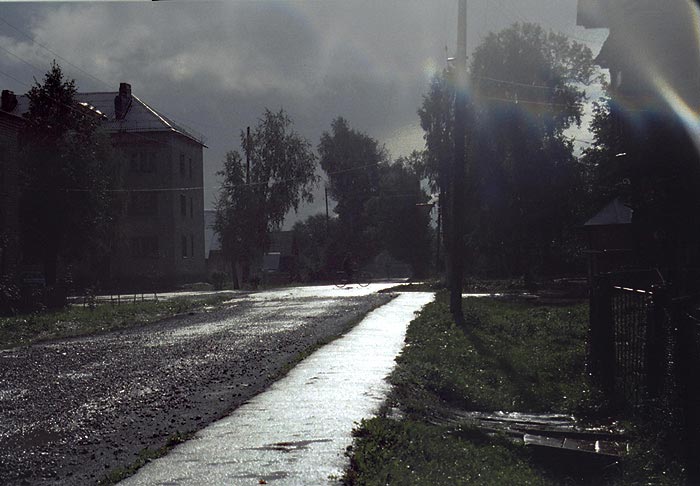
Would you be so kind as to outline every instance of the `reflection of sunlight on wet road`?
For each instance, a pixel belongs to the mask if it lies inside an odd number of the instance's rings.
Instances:
[[[315,485],[327,483],[329,475],[341,475],[346,463],[343,453],[352,440],[350,433],[356,422],[372,415],[383,400],[389,387],[384,379],[394,365],[394,359],[403,345],[406,327],[414,313],[433,298],[431,293],[403,293],[394,300],[372,312],[348,334],[322,348],[299,364],[284,378],[221,421],[214,423],[197,434],[195,438],[176,448],[168,455],[146,466],[135,476],[122,483],[129,485],[168,484],[172,485],[201,484],[251,485],[263,479],[269,484],[292,485]],[[365,288],[308,287],[256,293],[254,299],[279,298],[279,292],[289,292],[295,298],[307,296],[324,297],[349,294],[343,292],[371,292],[379,289]]]
[[[366,287],[362,287],[357,284],[353,284],[340,288],[334,285],[293,287],[257,292],[250,295],[249,297],[254,300],[268,300],[284,298],[314,298],[362,296],[371,294],[398,285],[395,281],[388,283],[372,283]]]

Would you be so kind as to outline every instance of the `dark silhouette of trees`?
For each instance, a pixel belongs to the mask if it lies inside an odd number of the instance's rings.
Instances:
[[[361,266],[384,250],[398,260],[411,265],[414,276],[423,278],[428,272],[430,261],[431,232],[428,209],[416,205],[427,202],[427,196],[421,187],[421,180],[424,169],[423,154],[415,153],[408,157],[399,159],[392,163],[386,151],[371,137],[350,127],[345,119],[338,117],[332,123],[330,132],[324,132],[318,148],[321,158],[321,166],[328,175],[330,194],[337,203],[335,211],[338,216],[332,237],[336,239],[332,246],[335,256],[326,261],[339,265],[341,260],[349,255]]]
[[[345,118],[337,117],[331,124],[331,131],[322,134],[318,148],[321,166],[328,176],[330,196],[337,202],[335,212],[338,216],[343,239],[345,243],[345,251],[351,253],[356,260],[361,263],[367,261],[376,251],[376,239],[367,233],[369,226],[369,215],[365,206],[368,200],[377,193],[379,186],[380,165],[387,162],[387,152],[372,138],[366,134],[351,128]]]
[[[41,83],[37,82],[28,92],[29,104],[26,127],[20,135],[22,180],[20,205],[23,248],[25,260],[42,264],[47,284],[51,285],[56,282],[60,262],[67,264],[86,257],[87,252],[105,253],[110,249],[107,241],[112,220],[110,187],[114,184],[115,164],[108,135],[100,129],[100,119],[75,101],[77,91],[74,80],[65,79],[59,65],[54,62]]]
[[[465,248],[472,271],[493,274],[522,275],[559,270],[566,255],[566,247],[572,238],[571,227],[580,222],[583,185],[581,166],[573,154],[573,142],[564,134],[567,129],[580,122],[585,94],[580,86],[593,80],[592,54],[588,48],[561,35],[545,31],[535,24],[516,24],[502,32],[489,34],[473,53],[470,69],[471,98],[469,102],[467,174],[468,178],[467,203],[463,210],[467,231]],[[443,191],[441,164],[451,143],[450,124],[451,72],[448,68],[433,83],[419,111],[427,145],[426,173]]]
[[[334,272],[341,267],[345,253],[344,245],[340,237],[340,228],[338,218],[326,218],[325,213],[309,216],[306,220],[295,223],[293,228],[295,240],[299,251],[297,262],[301,278],[306,281],[318,281],[333,278]]]
[[[410,264],[414,278],[425,278],[429,272],[431,261],[431,246],[432,232],[430,228],[429,207],[419,206],[429,200],[421,185],[421,180],[416,170],[422,164],[422,154],[414,153],[408,157],[402,157],[390,164],[384,164],[380,166],[378,193],[368,200],[366,208],[370,222],[370,233],[377,239],[379,248],[385,249],[394,259]]]
[[[240,264],[248,265],[259,259],[269,246],[269,233],[279,228],[289,210],[296,210],[301,202],[313,200],[312,189],[317,182],[316,169],[316,157],[309,142],[292,129],[292,121],[283,109],[276,113],[266,109],[251,135],[249,144],[245,132],[241,131],[241,145],[249,157],[251,166],[248,178],[245,162],[237,151],[228,152],[223,169],[219,174],[223,179],[216,205],[215,231],[220,235],[224,254],[230,258],[234,280],[234,285],[238,286],[236,266]]]

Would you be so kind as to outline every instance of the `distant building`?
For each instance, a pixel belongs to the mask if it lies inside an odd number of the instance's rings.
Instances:
[[[121,83],[118,92],[80,93],[76,98],[108,116],[102,126],[112,135],[113,145],[123,154],[123,162],[119,172],[121,186],[125,191],[122,198],[122,213],[118,230],[118,238],[110,264],[110,275],[118,281],[147,280],[176,283],[201,279],[205,277],[204,244],[203,139],[178,125],[133,95],[129,84]]]
[[[293,231],[275,231],[270,234],[270,244],[268,250],[263,255],[261,261],[253,263],[250,267],[240,268],[241,277],[246,281],[257,278],[267,283],[286,283],[298,277],[298,248],[296,239]],[[215,272],[223,272],[231,277],[231,262],[223,254],[221,242],[219,236],[214,230],[216,210],[204,210],[205,228],[205,246],[206,272],[209,277]]]
[[[127,286],[147,284],[171,285],[205,278],[204,241],[203,150],[205,146],[201,137],[177,124],[132,94],[129,83],[121,83],[118,91],[107,92],[77,93],[76,100],[85,108],[91,110],[102,118],[102,127],[111,135],[113,146],[120,156],[117,174],[118,185],[117,189],[118,219],[109,259],[98,268],[99,279],[103,285]],[[12,113],[18,115],[28,111],[28,99],[23,95]]]
[[[18,188],[18,166],[17,162],[18,146],[18,135],[24,123],[23,118],[15,113],[15,109],[18,103],[17,97],[11,91],[3,90],[0,102],[0,277],[11,275],[15,272],[19,263],[20,254],[19,247],[18,204],[19,197]]]

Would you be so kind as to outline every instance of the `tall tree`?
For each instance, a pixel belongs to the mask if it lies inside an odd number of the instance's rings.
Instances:
[[[331,123],[331,132],[323,132],[318,148],[321,166],[328,176],[330,193],[332,197],[337,203],[335,211],[338,215],[346,244],[346,251],[359,261],[368,259],[376,250],[376,240],[365,232],[369,227],[368,214],[365,207],[368,200],[377,193],[379,185],[380,166],[388,161],[386,152],[376,140],[364,133],[351,128],[345,118],[339,117]]]
[[[546,31],[536,24],[516,24],[508,29],[488,36],[473,54],[470,73],[474,92],[473,108],[475,121],[474,165],[469,169],[475,192],[480,230],[490,222],[498,221],[490,234],[484,231],[472,232],[472,242],[484,252],[503,256],[499,265],[509,273],[530,275],[533,271],[557,271],[556,257],[567,238],[567,231],[577,218],[581,184],[579,165],[573,154],[573,145],[564,132],[574,124],[580,124],[585,93],[580,86],[590,83],[594,76],[591,51],[584,45],[571,41],[564,35]]]
[[[423,98],[423,102],[418,112],[423,130],[426,148],[425,155],[422,159],[422,170],[419,170],[421,177],[428,180],[432,191],[438,193],[437,236],[436,251],[440,254],[441,240],[447,238],[449,234],[447,224],[449,220],[448,213],[449,191],[450,180],[449,175],[449,167],[453,160],[454,152],[453,128],[454,122],[454,72],[448,68],[441,73],[433,77],[428,92]]]
[[[625,144],[621,136],[621,128],[612,109],[610,98],[605,97],[593,103],[593,119],[590,125],[594,143],[584,149],[581,161],[583,165],[585,185],[585,189],[588,196],[587,213],[592,214],[614,197],[626,194],[629,184],[624,183],[628,180],[629,174],[625,167],[627,157]]]
[[[85,257],[87,252],[106,247],[105,239],[111,222],[109,189],[114,181],[115,166],[109,137],[100,129],[100,119],[77,103],[75,97],[77,91],[74,80],[65,79],[59,65],[54,62],[41,83],[37,82],[28,92],[29,109],[25,116],[27,120],[26,128],[21,134],[22,181],[20,206],[24,257],[42,263],[47,284],[55,284],[59,260],[66,264]]]
[[[573,154],[573,145],[564,132],[573,125],[580,123],[585,93],[581,87],[595,78],[590,49],[559,34],[547,32],[535,24],[516,24],[502,32],[489,34],[473,53],[470,69],[469,132],[468,203],[463,210],[467,223],[466,249],[472,270],[504,274],[527,274],[535,270],[553,270],[568,230],[577,220],[578,195],[582,187],[580,166]],[[452,73],[448,69],[434,81],[419,113],[425,132],[429,176],[440,183],[440,163],[451,142],[449,101],[454,96],[451,80]]]
[[[367,203],[366,209],[370,220],[370,227],[381,247],[397,260],[408,263],[411,267],[413,277],[420,278],[426,277],[430,267],[431,243],[431,234],[429,208],[424,205],[429,198],[421,186],[421,179],[417,169],[423,164],[423,153],[415,152],[407,157],[401,157],[390,164],[382,164],[380,167],[378,192]]]
[[[295,223],[293,228],[295,239],[299,249],[298,264],[300,275],[304,280],[313,281],[325,279],[333,276],[332,272],[340,267],[345,256],[342,241],[339,235],[339,229],[338,218],[331,218],[327,219],[325,214],[310,215],[306,220]]]
[[[233,151],[227,154],[223,170],[218,173],[223,179],[216,206],[215,230],[221,238],[224,253],[229,256],[233,269],[239,264],[249,264],[261,257],[268,247],[270,232],[280,227],[286,214],[292,209],[296,210],[302,201],[312,202],[313,198],[312,191],[318,180],[316,174],[316,158],[308,141],[292,129],[292,121],[283,109],[275,113],[266,109],[252,133],[249,141],[246,132],[241,131],[241,145],[249,158],[251,165],[249,179],[245,164],[239,152]],[[238,272],[233,270],[234,280]]]

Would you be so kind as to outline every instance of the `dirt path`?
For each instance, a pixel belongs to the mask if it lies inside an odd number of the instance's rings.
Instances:
[[[173,434],[194,431],[225,415],[267,387],[284,367],[300,353],[320,340],[339,335],[352,322],[372,308],[391,299],[383,295],[351,296],[311,296],[287,293],[241,297],[225,308],[212,312],[172,318],[151,326],[101,335],[0,351],[0,484],[95,484],[112,469],[133,463],[144,447],[162,447]]]

